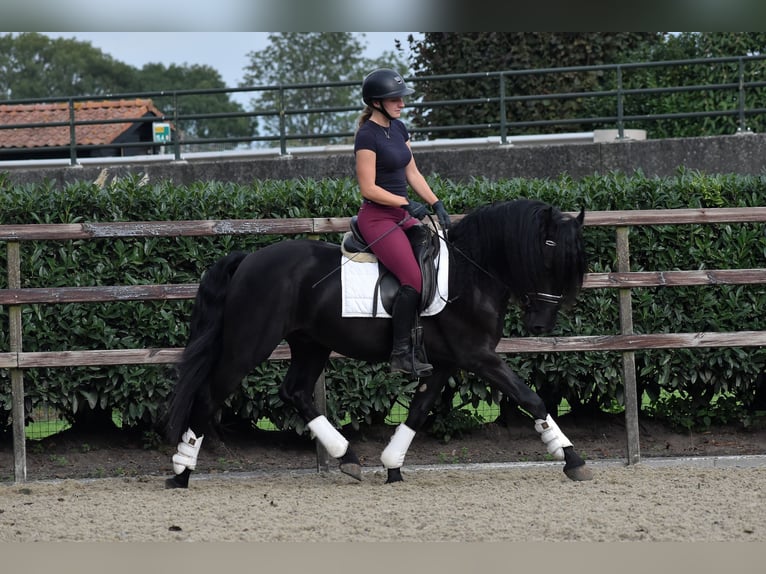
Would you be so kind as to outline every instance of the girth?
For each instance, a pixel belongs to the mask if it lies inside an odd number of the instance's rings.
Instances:
[[[437,290],[437,273],[436,258],[439,252],[439,235],[424,225],[416,225],[405,231],[413,250],[416,259],[421,270],[422,280],[422,286],[419,309],[420,313],[429,306]],[[375,259],[378,264],[379,275],[374,287],[373,300],[373,316],[377,315],[378,293],[386,312],[391,314],[394,300],[400,286],[399,280],[381,263]],[[352,216],[350,223],[350,232],[345,235],[342,244],[342,250],[349,258],[363,260],[358,256],[363,254],[367,261],[370,256],[374,256],[358,228],[357,216]]]

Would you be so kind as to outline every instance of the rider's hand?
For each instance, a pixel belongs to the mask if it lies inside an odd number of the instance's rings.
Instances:
[[[449,228],[451,224],[450,218],[441,200],[437,200],[432,206],[438,218],[441,228],[446,232]]]
[[[408,204],[402,206],[411,216],[419,220],[421,220],[429,214],[428,210],[426,206],[420,203],[411,200]]]

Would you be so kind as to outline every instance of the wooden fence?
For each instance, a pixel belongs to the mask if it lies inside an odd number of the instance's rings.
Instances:
[[[204,236],[262,234],[280,235],[341,233],[348,229],[349,218],[297,218],[292,219],[224,220],[55,224],[0,225],[0,240],[7,242],[8,288],[0,290],[0,305],[9,306],[9,350],[0,352],[0,368],[9,369],[11,381],[15,477],[17,482],[26,482],[26,463],[23,371],[30,368],[140,364],[164,364],[177,362],[182,348],[128,349],[103,349],[72,351],[24,352],[22,345],[22,305],[44,304],[187,299],[194,298],[198,285],[192,284],[40,288],[21,288],[20,263],[20,241],[142,237]],[[711,347],[766,346],[766,331],[633,334],[631,289],[639,287],[716,285],[721,284],[766,284],[766,268],[757,269],[630,272],[629,229],[634,226],[766,222],[766,207],[728,208],[587,212],[585,226],[615,227],[618,268],[614,273],[586,273],[584,289],[619,289],[620,335],[503,338],[496,349],[501,353],[622,351],[628,464],[640,462],[638,420],[639,405],[637,396],[634,354],[635,350]],[[289,348],[280,345],[271,356],[272,360],[289,359]]]

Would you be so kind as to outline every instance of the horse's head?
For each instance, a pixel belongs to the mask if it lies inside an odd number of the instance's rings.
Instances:
[[[498,297],[510,296],[522,308],[524,326],[531,333],[537,335],[554,330],[559,311],[573,305],[582,285],[586,265],[582,235],[584,209],[576,216],[569,215],[542,201],[531,199],[517,199],[497,203],[474,210],[451,227],[449,237],[456,252],[460,254],[455,260],[460,270],[454,273],[458,288],[472,282],[482,290],[503,294]]]
[[[536,231],[530,234],[531,240],[527,245],[527,271],[526,290],[517,296],[523,313],[524,326],[532,335],[539,335],[553,331],[555,327],[559,310],[572,306],[581,287],[586,266],[581,231],[584,219],[584,209],[575,217],[563,213],[551,206],[545,206],[537,211],[537,225],[534,226]]]

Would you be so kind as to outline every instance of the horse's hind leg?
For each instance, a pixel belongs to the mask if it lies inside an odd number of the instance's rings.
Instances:
[[[291,350],[291,362],[279,393],[282,400],[293,405],[305,421],[315,437],[327,451],[329,455],[339,460],[341,472],[361,481],[361,465],[356,454],[349,447],[348,441],[342,435],[316,407],[313,396],[315,383],[325,367],[331,351],[320,346],[315,342],[298,336],[292,336],[287,339]]]
[[[172,458],[174,476],[165,480],[165,487],[169,489],[176,488],[187,488],[191,474],[196,468],[197,459],[206,434],[212,431],[212,419],[225,400],[234,390],[246,373],[241,375],[237,372],[233,372],[228,368],[224,368],[223,373],[219,372],[211,379],[216,382],[212,386],[219,392],[211,394],[209,385],[202,387],[198,392],[190,412],[188,429],[184,432],[177,446],[177,451]]]
[[[213,431],[213,419],[227,398],[233,394],[242,380],[254,366],[266,359],[278,342],[276,335],[271,334],[270,338],[264,337],[255,350],[243,347],[228,337],[208,383],[198,389],[191,407],[188,421],[189,427],[183,434],[177,447],[177,451],[172,457],[174,476],[165,481],[166,488],[187,488],[191,473],[196,469],[197,458],[205,435]],[[242,340],[252,340],[243,336]]]
[[[177,451],[172,457],[174,476],[165,480],[165,489],[188,488],[190,475],[196,468],[197,460],[205,434],[211,429],[210,422],[219,405],[211,400],[209,387],[205,385],[197,391],[190,409],[187,429],[182,435],[177,445]]]

